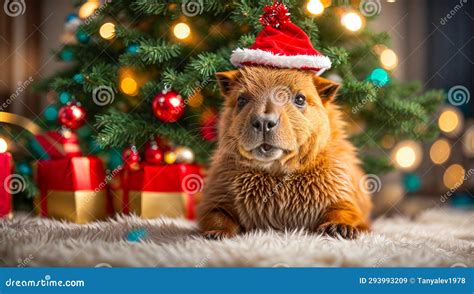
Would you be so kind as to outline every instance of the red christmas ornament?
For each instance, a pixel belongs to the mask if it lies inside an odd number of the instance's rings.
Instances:
[[[76,104],[69,104],[61,107],[58,113],[58,122],[63,126],[72,130],[80,128],[85,122],[86,118],[86,110],[78,103]]]
[[[136,147],[132,145],[132,147],[125,149],[122,155],[122,157],[125,167],[130,170],[135,171],[139,170],[140,166],[140,156]]]
[[[264,27],[269,26],[276,28],[279,28],[283,24],[291,22],[290,18],[290,14],[284,4],[279,2],[275,1],[273,5],[264,7],[264,12],[260,17],[259,21]]]
[[[184,112],[184,102],[181,96],[177,93],[170,90],[166,89],[161,93],[157,94],[154,98],[152,104],[153,111],[155,116],[159,119],[166,122],[175,122],[181,117]]]
[[[163,151],[159,149],[158,145],[156,141],[152,140],[147,148],[146,147],[145,154],[145,158],[146,162],[151,164],[154,165],[160,165],[163,158]]]
[[[218,115],[214,112],[210,112],[206,114],[205,114],[201,121],[200,132],[204,140],[209,141],[213,141],[217,140],[217,131]]]

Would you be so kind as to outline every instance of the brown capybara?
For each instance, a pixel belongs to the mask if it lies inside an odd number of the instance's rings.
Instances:
[[[359,165],[355,148],[346,137],[340,111],[333,101],[339,87],[335,82],[316,76],[312,71],[289,69],[277,69],[255,66],[247,66],[240,69],[216,74],[225,102],[220,118],[218,146],[213,158],[203,193],[203,198],[198,208],[198,222],[203,234],[210,238],[231,237],[239,233],[257,229],[305,229],[311,232],[350,239],[354,238],[361,232],[369,229],[370,197],[360,189],[360,182],[364,174]]]

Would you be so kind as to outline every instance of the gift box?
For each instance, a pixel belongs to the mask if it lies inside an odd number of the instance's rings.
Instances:
[[[76,134],[70,131],[66,130],[62,130],[60,131],[52,131],[36,135],[36,139],[39,144],[43,150],[42,158],[47,158],[58,159],[68,157],[78,157],[83,155],[80,149],[80,144]]]
[[[10,153],[6,152],[4,153],[0,153],[0,217],[10,216],[12,208],[12,199],[11,194],[9,188],[11,183],[10,182],[12,177],[11,173],[12,167],[12,157]]]
[[[189,219],[195,219],[195,210],[196,204],[200,196],[203,185],[201,166],[190,164],[155,165],[144,164],[138,171],[133,171],[126,169],[122,169],[114,180],[111,186],[111,194],[114,208],[116,212],[126,214],[133,213],[144,218],[155,218],[163,216],[172,217],[185,217]]]
[[[90,156],[88,157],[77,157],[46,160],[42,160],[38,162],[37,171],[37,181],[39,188],[39,194],[35,200],[35,205],[41,216],[50,217],[75,222],[81,224],[107,217],[107,184],[102,161],[98,158]]]

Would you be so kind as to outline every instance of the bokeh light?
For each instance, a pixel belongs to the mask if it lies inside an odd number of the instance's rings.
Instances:
[[[465,172],[464,168],[460,165],[458,164],[454,164],[450,166],[449,166],[444,173],[443,178],[444,185],[448,188],[456,188],[458,187],[464,182]]]
[[[474,126],[470,126],[465,132],[463,139],[463,150],[466,156],[471,157],[473,157],[474,155]]]
[[[398,58],[396,54],[393,50],[387,48],[381,52],[380,59],[382,66],[387,70],[392,70],[396,68],[398,64]]]
[[[185,23],[179,23],[175,25],[173,29],[173,32],[176,38],[181,39],[185,39],[190,36],[191,32],[191,30],[189,26]]]
[[[358,13],[354,12],[347,12],[342,16],[341,20],[341,24],[349,30],[353,32],[355,32],[361,29],[363,25],[363,21],[361,17]]]
[[[306,6],[307,11],[313,15],[321,15],[324,11],[324,7],[323,3],[319,0],[309,0]]]
[[[99,6],[99,4],[95,1],[88,1],[81,6],[79,10],[79,17],[83,19],[84,19],[92,15],[94,12]]]
[[[411,171],[417,168],[421,162],[422,158],[422,148],[419,143],[411,140],[405,140],[407,141],[402,141],[398,143],[392,151],[392,159],[396,166],[400,169],[406,171]]]
[[[448,135],[454,136],[460,133],[462,128],[463,120],[461,112],[455,107],[447,106],[442,111],[438,119],[438,125],[441,131]]]
[[[412,173],[408,173],[404,175],[403,179],[405,190],[408,192],[415,192],[419,190],[422,184],[421,179],[417,174]]]
[[[434,142],[430,149],[430,157],[434,164],[441,164],[445,162],[449,157],[451,153],[451,147],[447,139],[439,139],[438,140]]]
[[[115,24],[108,22],[106,23],[104,23],[100,28],[99,33],[101,37],[107,40],[113,39],[115,36]]]
[[[5,139],[0,137],[0,153],[3,153],[7,151],[8,149],[8,145]]]
[[[123,93],[132,96],[134,96],[138,94],[138,85],[136,81],[131,77],[126,77],[122,79],[120,83],[120,88]]]

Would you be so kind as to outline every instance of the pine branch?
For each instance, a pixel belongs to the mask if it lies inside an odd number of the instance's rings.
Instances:
[[[192,147],[196,153],[196,157],[200,162],[204,162],[208,157],[212,148],[212,144],[201,140],[199,135],[179,126],[178,124],[171,124],[158,122],[154,119],[148,116],[140,114],[121,113],[121,112],[114,111],[106,114],[96,116],[96,127],[100,130],[97,139],[98,144],[103,148],[108,148],[115,147],[122,148],[134,143],[138,146],[142,146],[146,140],[152,136],[158,136],[166,138],[177,144]]]
[[[142,61],[146,64],[159,64],[169,60],[172,58],[178,57],[181,51],[181,46],[175,43],[170,43],[163,40],[159,41],[151,40],[141,41],[139,47],[139,56]]]
[[[167,8],[170,3],[170,1],[164,0],[135,0],[130,6],[133,11],[140,14],[156,15],[160,15],[164,14],[167,10]]]

